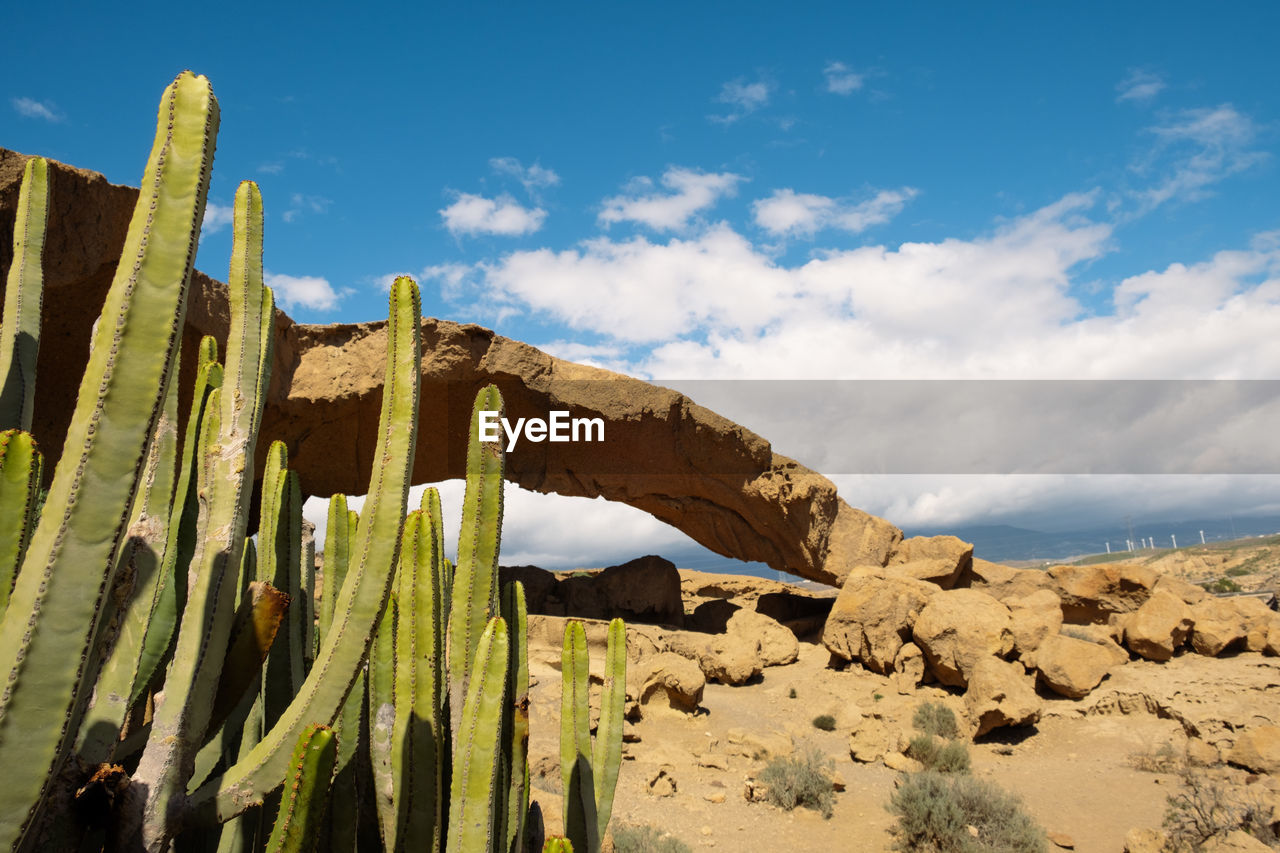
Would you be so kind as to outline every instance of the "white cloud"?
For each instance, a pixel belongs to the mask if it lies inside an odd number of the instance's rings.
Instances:
[[[542,208],[525,208],[509,195],[504,194],[494,199],[467,193],[460,193],[452,204],[439,211],[449,231],[454,235],[465,234],[469,235],[488,234],[507,236],[519,236],[535,232],[541,228],[547,214]]]
[[[1164,175],[1155,184],[1136,193],[1139,203],[1139,215],[1169,201],[1195,201],[1208,195],[1210,186],[1266,160],[1267,152],[1252,149],[1258,130],[1252,119],[1228,103],[1217,107],[1182,110],[1165,123],[1149,129],[1156,139],[1154,149],[1133,169],[1140,174],[1155,172]]]
[[[216,233],[233,224],[234,216],[234,206],[224,206],[211,202],[207,202],[200,236]]]
[[[914,188],[905,187],[897,190],[881,190],[873,198],[857,203],[847,200],[812,194],[797,193],[791,189],[779,189],[767,198],[756,200],[752,205],[756,224],[775,235],[812,236],[818,231],[827,228],[835,228],[855,233],[889,221],[918,193]]]
[[[853,72],[851,68],[841,62],[831,62],[826,65],[823,72],[826,82],[827,91],[838,95],[848,95],[862,88],[864,81],[864,76]]]
[[[293,276],[268,272],[264,272],[264,283],[272,289],[277,305],[288,312],[298,307],[319,311],[328,311],[337,307],[343,294],[337,293],[328,280],[322,277],[310,276]]]
[[[302,213],[325,214],[333,201],[322,196],[299,193],[293,193],[290,198],[290,206],[282,215],[283,220],[289,223],[294,222]]]
[[[538,190],[558,185],[560,181],[559,175],[553,170],[543,167],[538,163],[525,167],[515,157],[502,157],[500,158],[491,158],[489,162],[490,167],[496,172],[510,175],[520,182],[526,191],[531,197],[535,197]]]
[[[13,107],[20,115],[29,118],[34,118],[56,123],[63,121],[64,117],[53,102],[44,102],[25,97],[15,97],[10,100]]]
[[[707,116],[713,121],[725,124],[731,124],[765,106],[769,103],[774,86],[771,82],[762,79],[749,83],[740,78],[724,83],[719,94],[715,99],[716,103],[727,104],[732,108],[730,113]]]
[[[1152,98],[1167,86],[1162,78],[1152,72],[1141,69],[1132,69],[1125,78],[1116,85],[1118,102],[1129,101],[1146,101]]]
[[[685,227],[693,215],[714,205],[720,197],[734,194],[738,183],[744,180],[742,176],[731,173],[706,173],[684,168],[671,167],[662,175],[661,182],[670,192],[642,192],[652,188],[652,182],[646,178],[639,179],[632,188],[638,192],[605,199],[597,220],[606,224],[627,221],[637,222],[657,230],[673,230]]]

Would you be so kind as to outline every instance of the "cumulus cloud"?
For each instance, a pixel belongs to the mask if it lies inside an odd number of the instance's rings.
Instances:
[[[1151,186],[1136,192],[1139,204],[1137,216],[1169,201],[1194,201],[1208,195],[1212,185],[1256,165],[1266,159],[1268,153],[1254,148],[1258,128],[1252,119],[1227,103],[1216,107],[1189,109],[1173,114],[1166,122],[1149,129],[1156,141],[1154,147],[1133,169],[1140,175],[1153,174],[1160,176]]]
[[[28,118],[33,118],[56,123],[63,121],[64,117],[53,102],[41,101],[26,97],[15,97],[10,99],[12,107],[21,115]]]
[[[1131,101],[1149,101],[1167,86],[1161,77],[1149,71],[1141,69],[1133,69],[1116,86],[1117,93],[1116,102]]]
[[[605,225],[625,221],[633,221],[657,230],[675,230],[685,227],[693,215],[714,205],[721,197],[734,194],[743,177],[732,173],[705,173],[685,168],[671,167],[663,175],[660,182],[670,192],[648,192],[654,187],[651,179],[643,178],[633,182],[632,193],[605,199],[597,219]]]
[[[534,198],[539,190],[560,184],[560,177],[556,172],[537,163],[527,167],[523,166],[519,160],[513,157],[498,157],[490,159],[489,165],[497,173],[509,175],[519,181],[529,195]]]
[[[741,78],[724,83],[714,102],[730,106],[730,112],[707,116],[710,120],[725,124],[731,124],[767,105],[770,99],[774,86],[771,82],[762,79],[749,83]]]
[[[838,95],[848,95],[862,88],[864,81],[863,75],[857,74],[843,62],[830,62],[825,67],[823,73],[825,78],[827,91]]]
[[[298,217],[304,213],[313,214],[323,214],[327,212],[333,200],[321,196],[301,193],[293,193],[290,198],[290,207],[281,215],[284,221],[290,223],[296,221]]]
[[[454,202],[439,211],[445,225],[452,234],[473,236],[483,234],[506,236],[519,236],[536,232],[541,228],[547,214],[542,208],[525,208],[509,195],[503,194],[494,199],[470,193],[459,193]]]
[[[272,289],[277,305],[287,311],[300,307],[317,311],[328,311],[337,307],[343,294],[339,294],[326,278],[314,276],[294,276],[266,271],[264,275],[264,283]]]
[[[895,190],[881,190],[872,198],[859,202],[813,194],[797,193],[791,189],[776,190],[770,197],[752,202],[755,223],[776,236],[812,236],[819,230],[832,228],[859,233],[873,226],[887,222],[899,213],[918,191],[908,186]]]
[[[234,215],[234,206],[225,206],[208,201],[206,205],[201,232],[201,236],[217,233],[233,223]]]

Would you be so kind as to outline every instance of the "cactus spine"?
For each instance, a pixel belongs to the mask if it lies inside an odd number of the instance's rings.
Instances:
[[[0,431],[14,428],[31,431],[41,319],[43,288],[42,259],[48,215],[48,163],[44,158],[34,157],[27,161],[21,185],[14,229],[13,257],[5,290],[3,324],[0,328]]]

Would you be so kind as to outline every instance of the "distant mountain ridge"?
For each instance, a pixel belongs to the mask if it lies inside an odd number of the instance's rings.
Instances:
[[[1032,560],[1062,560],[1088,554],[1106,553],[1108,544],[1112,552],[1124,551],[1130,535],[1127,526],[1119,525],[1057,532],[1043,531],[1000,524],[904,529],[905,536],[953,535],[974,544],[976,557],[994,562]],[[1175,543],[1180,547],[1200,544],[1202,530],[1205,543],[1280,533],[1280,515],[1173,521],[1135,521],[1132,526],[1135,548],[1142,549],[1142,539],[1152,542],[1156,548],[1170,548]]]

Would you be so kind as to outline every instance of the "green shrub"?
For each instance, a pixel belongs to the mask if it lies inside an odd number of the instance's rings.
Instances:
[[[1241,565],[1227,569],[1225,574],[1229,577],[1238,577],[1249,574],[1252,569],[1246,565]]]
[[[692,853],[691,848],[677,838],[649,825],[622,825],[612,827],[615,853]]]
[[[957,739],[941,743],[931,735],[921,734],[911,739],[906,754],[921,763],[925,770],[932,770],[943,773],[969,773],[971,768],[970,758],[966,745]]]
[[[815,717],[812,721],[813,726],[818,729],[829,732],[834,730],[836,726],[836,721],[833,715],[827,714],[823,714]]]
[[[1242,590],[1239,584],[1227,577],[1222,577],[1215,581],[1202,583],[1201,586],[1208,592],[1216,594],[1225,593],[1238,592]]]
[[[1184,789],[1169,798],[1164,822],[1173,851],[1197,851],[1212,838],[1224,836],[1233,831],[1240,830],[1273,847],[1280,847],[1280,838],[1271,828],[1270,816],[1271,810],[1257,791],[1234,789],[1221,781],[1213,779],[1204,771],[1188,770],[1183,773]]]
[[[913,715],[912,724],[918,730],[926,734],[951,739],[959,736],[959,728],[954,714],[950,708],[939,702],[927,701],[918,706]]]
[[[760,780],[767,788],[767,802],[789,811],[800,805],[819,811],[828,820],[832,815],[834,803],[834,790],[828,773],[834,764],[815,749],[800,757],[781,757],[773,759],[762,771]]]
[[[907,776],[891,797],[888,810],[899,819],[891,831],[895,838],[893,849],[900,851],[925,851],[929,853],[1043,853],[1047,846],[1044,830],[1023,811],[1017,798],[994,785],[967,775],[944,774],[927,771]],[[969,827],[976,829],[977,835],[971,835]]]

